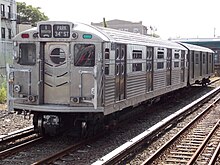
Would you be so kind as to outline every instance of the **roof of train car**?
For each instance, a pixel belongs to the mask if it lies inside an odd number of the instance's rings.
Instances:
[[[184,46],[188,48],[189,50],[200,51],[212,53],[214,53],[211,49],[204,47],[190,44],[187,43],[177,42]]]
[[[123,31],[102,27],[97,27],[99,26],[93,28],[96,28],[101,32],[106,35],[107,35],[111,42],[127,43],[136,44],[141,44],[151,46],[157,46],[162,47],[164,46],[169,48],[182,49],[186,49],[179,45],[178,43],[166,40],[161,40],[163,39],[148,36],[140,34]]]
[[[122,31],[119,30],[102,27],[94,26],[82,23],[73,23],[73,31],[80,31],[93,34],[97,36],[103,40],[103,41],[107,41],[120,43],[135,44],[146,45],[151,46],[166,47],[170,48],[186,50],[186,48],[181,45],[177,43],[172,41],[164,40],[157,38],[144,35],[140,34]],[[66,23],[70,23],[72,22],[58,21],[42,21],[37,24],[49,23],[53,24]],[[34,30],[35,32],[36,28],[32,28],[32,29],[26,31]]]

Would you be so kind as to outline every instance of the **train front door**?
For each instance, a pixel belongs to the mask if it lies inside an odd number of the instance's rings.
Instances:
[[[116,90],[115,99],[117,101],[122,100],[126,98],[126,89],[125,91],[126,85],[126,53],[126,45],[121,44],[117,44],[116,46],[115,53],[115,79],[116,77],[115,84],[116,82],[115,87],[116,85],[115,92]]]
[[[43,67],[44,67],[43,71],[44,79],[44,103],[47,104],[69,104],[70,98],[69,77],[69,67],[70,69],[69,58],[69,43],[61,43],[49,42],[51,43],[46,43],[44,47],[44,63]]]

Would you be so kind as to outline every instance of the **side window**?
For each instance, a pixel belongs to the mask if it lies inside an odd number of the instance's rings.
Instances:
[[[157,53],[157,59],[164,59],[164,48],[158,48]]]
[[[22,65],[34,65],[36,62],[36,45],[34,44],[24,43],[26,44],[20,44],[19,47],[19,55],[20,59],[19,59],[18,63]]]
[[[164,62],[157,62],[157,69],[164,69]]]
[[[207,63],[206,62],[206,58],[205,60],[206,54],[204,52],[203,57],[203,64]]]
[[[198,64],[199,64],[199,54],[195,54],[195,63]]]
[[[179,59],[180,57],[180,51],[179,50],[175,50],[174,57],[175,59]]]
[[[1,30],[1,37],[4,38],[5,38],[6,34],[5,36],[5,28],[2,27]]]
[[[74,65],[77,66],[82,66],[93,67],[95,64],[95,45],[91,44],[76,44],[74,47]]]

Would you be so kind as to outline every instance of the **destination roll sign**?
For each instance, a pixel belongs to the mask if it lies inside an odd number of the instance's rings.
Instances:
[[[41,39],[42,38],[51,38],[52,36],[52,28],[50,24],[43,24],[39,26],[39,31]]]
[[[54,24],[53,27],[53,37],[56,38],[69,38],[70,36],[70,26],[66,24]]]

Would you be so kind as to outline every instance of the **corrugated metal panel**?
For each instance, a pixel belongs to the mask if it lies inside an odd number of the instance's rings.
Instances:
[[[180,70],[172,70],[172,84],[171,82],[172,85],[177,84],[181,83],[180,82]]]
[[[154,80],[154,90],[161,89],[165,87],[166,85],[166,72],[164,71],[160,71],[162,72],[155,72],[153,82]]]
[[[143,94],[145,94],[146,90],[146,74],[142,74],[140,75],[129,75],[127,78],[127,98],[129,98]]]
[[[158,38],[153,37],[139,34],[135,33],[127,32],[114,29],[107,28],[101,27],[95,27],[98,29],[109,38],[113,42],[131,43],[152,46],[159,46],[178,49],[185,50],[186,50],[184,47],[177,43],[172,41],[163,40]]]
[[[114,103],[115,99],[115,78],[113,77],[106,77],[105,80],[105,105],[108,105]]]

